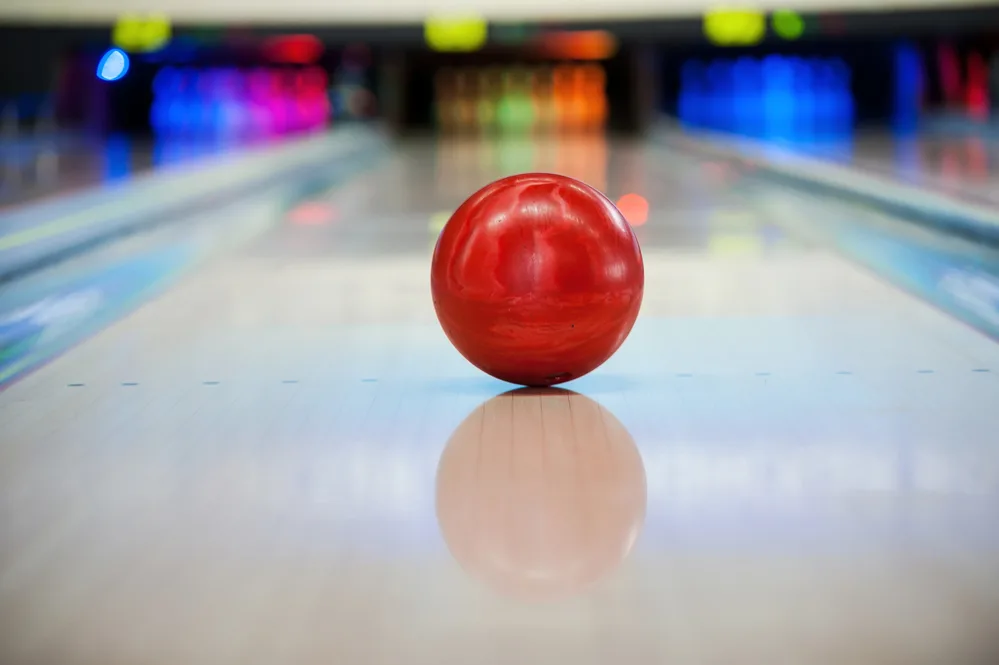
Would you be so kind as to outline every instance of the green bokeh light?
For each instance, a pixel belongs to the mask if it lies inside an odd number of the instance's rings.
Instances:
[[[529,131],[534,121],[534,110],[530,98],[524,95],[512,94],[507,94],[500,99],[496,112],[496,117],[498,125],[501,131],[511,133],[520,133]]]
[[[780,10],[773,13],[771,19],[773,29],[776,34],[786,40],[792,40],[800,38],[804,32],[805,28],[805,23],[802,17],[796,12],[788,10]]]

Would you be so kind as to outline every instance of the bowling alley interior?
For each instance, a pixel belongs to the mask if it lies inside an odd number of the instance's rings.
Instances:
[[[380,3],[8,0],[0,4],[0,665],[402,665],[614,665],[997,665],[999,657],[999,6],[987,0],[811,0],[719,6],[709,0]]]

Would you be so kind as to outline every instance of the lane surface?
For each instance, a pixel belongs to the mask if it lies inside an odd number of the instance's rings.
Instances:
[[[824,159],[853,168],[865,175],[889,179],[970,202],[994,207],[999,206],[999,142],[984,133],[956,135],[952,132],[935,131],[918,134],[895,134],[881,129],[859,133],[844,140],[815,143],[776,142],[782,146],[807,155]]]
[[[803,232],[853,212],[805,198],[740,190],[726,166],[596,137],[559,143],[455,142],[407,144],[379,170],[307,201],[235,249],[205,264],[160,297],[0,395],[0,663],[456,663],[980,663],[996,662],[999,618],[999,346],[842,258],[817,234]],[[430,251],[440,220],[476,187],[502,174],[531,169],[565,171],[618,197],[635,193],[649,202],[648,221],[638,227],[647,265],[647,294],[639,324],[621,351],[598,372],[566,386],[573,393],[506,393],[510,387],[477,374],[450,346],[434,320],[428,285]]]
[[[42,199],[79,192],[91,188],[106,186],[164,167],[221,153],[240,146],[238,142],[208,141],[140,141],[122,137],[102,139],[80,136],[41,136],[10,138],[0,142],[0,211],[35,202]]]

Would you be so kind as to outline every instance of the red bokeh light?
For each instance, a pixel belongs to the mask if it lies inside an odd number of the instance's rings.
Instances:
[[[288,64],[313,64],[321,57],[325,49],[323,43],[313,35],[288,35],[269,39],[264,43],[263,50],[266,58],[273,62]]]

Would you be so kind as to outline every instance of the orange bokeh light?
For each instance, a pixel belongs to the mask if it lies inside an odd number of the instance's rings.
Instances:
[[[617,39],[610,33],[599,29],[589,31],[575,31],[553,32],[542,35],[539,41],[540,48],[547,57],[568,60],[604,60],[613,56],[617,50]]]
[[[623,196],[617,201],[616,205],[626,219],[631,225],[636,227],[644,225],[648,221],[649,206],[648,201],[643,197],[635,193],[631,193]]]

